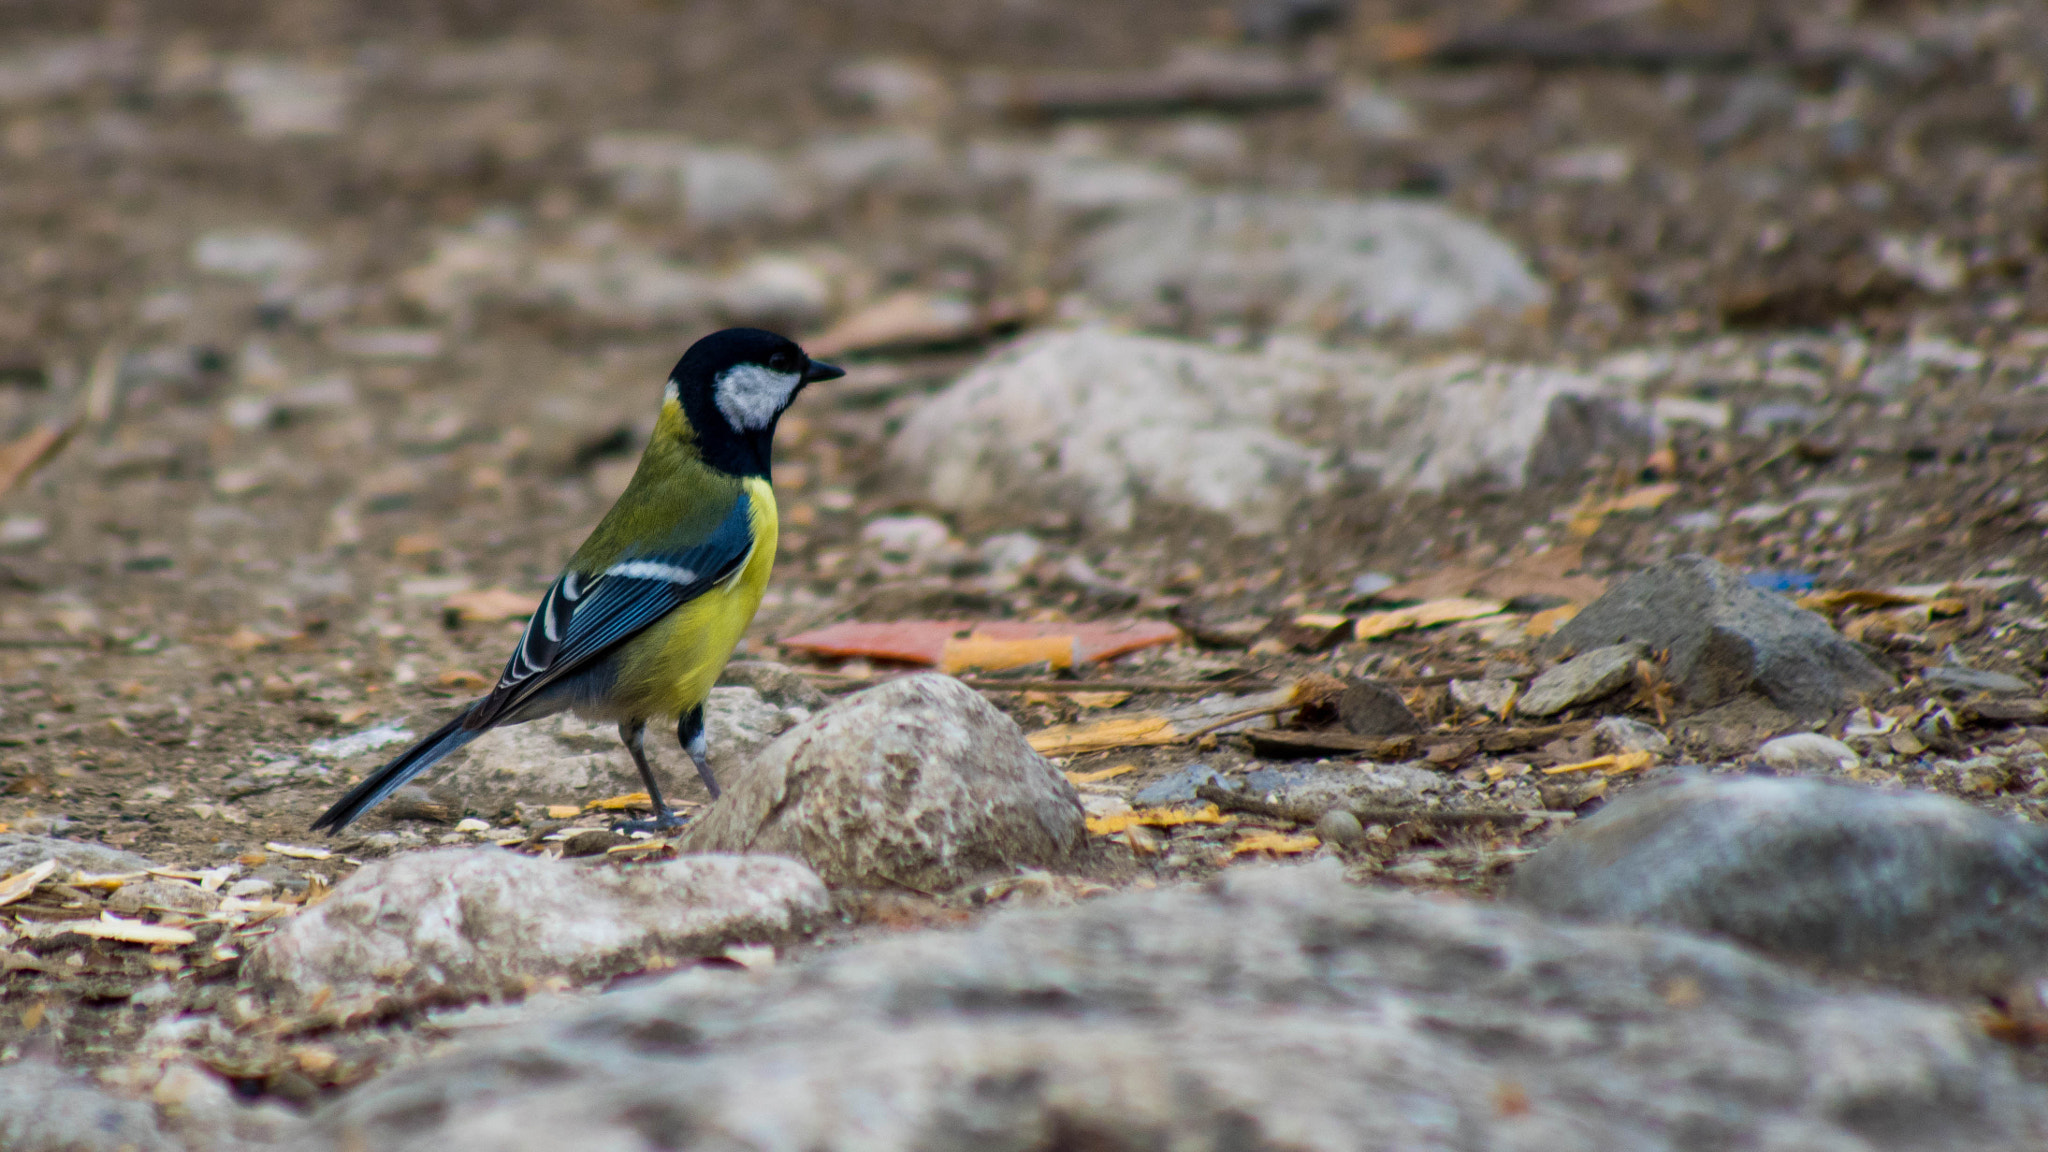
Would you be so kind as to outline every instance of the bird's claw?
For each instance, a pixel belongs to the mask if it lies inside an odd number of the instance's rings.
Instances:
[[[611,831],[626,834],[646,832],[656,834],[680,829],[688,823],[688,818],[678,814],[671,810],[663,809],[650,818],[626,819],[614,822],[611,826]]]

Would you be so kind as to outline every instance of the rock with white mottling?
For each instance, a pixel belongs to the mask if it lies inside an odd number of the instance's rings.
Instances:
[[[797,861],[777,856],[686,856],[663,862],[617,868],[525,856],[502,850],[459,848],[403,854],[366,866],[337,885],[325,901],[291,919],[254,949],[244,967],[244,977],[283,1010],[339,1021],[404,1013],[477,999],[519,996],[545,982],[589,983],[685,957],[715,954],[731,943],[781,942],[809,931],[830,909],[829,895],[815,873]]]
[[[2003,1152],[2048,1142],[2048,1096],[1964,1010],[1879,991],[1831,990],[1735,948],[1682,933],[1559,926],[1499,905],[1359,890],[1330,868],[1233,868],[1210,884],[1120,895],[1055,910],[999,912],[967,932],[898,933],[764,974],[690,970],[462,1044],[344,1094],[314,1118],[330,1145],[393,1152],[558,1152],[562,1149],[913,1149],[954,1152],[1084,1146],[1103,1149],[1449,1149],[1678,1152],[1693,1149]]]
[[[990,526],[1042,519],[1048,507],[1068,513],[1090,528],[1127,531],[1145,502],[1220,515],[1245,534],[1276,530],[1299,500],[1329,491],[1341,479],[1371,477],[1387,488],[1428,491],[1475,478],[1517,486],[1536,474],[1552,479],[1572,474],[1613,443],[1605,424],[1588,432],[1588,409],[1633,411],[1632,384],[1620,378],[1536,365],[1492,364],[1466,356],[1407,366],[1372,350],[1333,352],[1296,339],[1275,339],[1256,354],[1090,327],[1032,335],[989,358],[914,411],[890,446],[891,460],[917,500]]]
[[[1068,864],[1085,839],[1082,808],[1072,784],[1028,745],[1019,727],[978,693],[950,677],[926,674],[901,678],[850,696],[775,740],[744,771],[725,780],[725,794],[685,830],[677,843],[684,851],[781,853],[807,861],[829,884],[944,891],[974,879],[1024,866],[1050,868]]]
[[[1511,243],[1482,224],[1442,206],[1411,200],[1365,200],[1326,196],[1233,194],[1172,198],[1128,213],[1091,239],[1082,255],[1087,287],[1094,298],[1157,323],[1188,324],[1267,322],[1307,331],[1373,332],[1394,329],[1440,334],[1466,327],[1485,315],[1515,315],[1543,305],[1549,294]]]
[[[1843,742],[1818,733],[1807,732],[1778,737],[1764,743],[1758,750],[1758,757],[1772,769],[1786,773],[1847,771],[1860,765],[1860,758],[1855,751]]]
[[[1624,792],[1595,815],[1574,825],[1522,865],[1513,880],[1516,899],[1543,912],[1608,923],[1676,927],[1717,934],[1763,951],[1830,971],[1898,980],[1929,991],[2035,995],[2020,986],[2048,975],[2048,835],[2034,827],[1931,793],[1890,793],[1833,779],[1697,776]]]

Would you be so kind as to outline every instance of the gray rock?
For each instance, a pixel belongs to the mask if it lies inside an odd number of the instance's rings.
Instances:
[[[1516,315],[1545,303],[1549,294],[1511,243],[1483,225],[1442,206],[1414,201],[1254,194],[1175,198],[1132,210],[1089,240],[1081,254],[1087,290],[1098,300],[1155,323],[1192,324],[1263,322],[1304,330],[1452,332],[1488,314]]]
[[[179,1145],[161,1131],[153,1110],[147,1103],[123,1099],[43,1060],[29,1059],[0,1068],[0,1147],[10,1152],[179,1152]]]
[[[1635,641],[1670,654],[1665,670],[1687,708],[1710,707],[1754,690],[1791,715],[1810,718],[1830,714],[1861,696],[1891,688],[1894,679],[1859,648],[1835,633],[1824,618],[1747,584],[1737,573],[1706,557],[1687,554],[1630,576],[1557,630],[1538,649],[1548,659],[1566,652]]]
[[[1140,806],[1159,806],[1196,800],[1196,789],[1203,784],[1230,787],[1224,777],[1205,765],[1195,764],[1186,767],[1137,791],[1131,798],[1131,803]]]
[[[589,723],[566,713],[526,723],[491,730],[453,758],[451,769],[432,786],[436,794],[458,798],[467,810],[493,815],[511,810],[518,803],[576,803],[645,789],[618,736],[616,725]],[[772,740],[810,714],[769,704],[753,686],[715,687],[706,706],[706,730],[712,766],[722,782],[737,776]],[[673,765],[666,778],[673,795],[701,794],[695,771],[674,744],[672,732],[665,741],[650,733],[648,751],[658,770]],[[785,697],[799,691],[765,671],[759,678],[777,680]]]
[[[996,353],[913,411],[888,449],[909,498],[952,513],[971,531],[1042,519],[1048,508],[1070,514],[1092,529],[1127,530],[1143,501],[1224,516],[1247,534],[1276,530],[1298,501],[1326,492],[1341,478],[1373,479],[1391,489],[1433,491],[1474,477],[1519,486],[1537,463],[1547,476],[1585,467],[1601,444],[1580,434],[1578,409],[1560,397],[1600,397],[1616,405],[1630,404],[1641,383],[1624,375],[1450,357],[1407,366],[1369,349],[1334,352],[1298,337],[1275,338],[1258,352],[1233,352],[1202,344],[1087,327],[1036,333]]]
[[[1485,713],[1497,717],[1505,715],[1520,686],[1515,680],[1490,678],[1478,680],[1451,680],[1448,690],[1453,701],[1465,710]]]
[[[830,897],[816,875],[797,861],[773,856],[685,856],[664,862],[613,868],[531,857],[494,849],[453,849],[403,854],[366,866],[341,882],[325,900],[290,920],[254,948],[244,966],[245,979],[285,1011],[313,1012],[335,1021],[396,1014],[475,999],[518,996],[545,981],[587,982],[638,971],[665,958],[712,954],[735,942],[778,942],[808,931],[830,910]]]
[[[1777,737],[1759,746],[1758,757],[1771,768],[1784,773],[1839,772],[1859,767],[1861,761],[1856,752],[1845,743],[1818,733],[1806,732]]]
[[[747,769],[728,780],[725,795],[686,829],[677,843],[685,851],[774,852],[804,859],[830,884],[944,891],[991,872],[1008,872],[1017,866],[1060,867],[1084,840],[1082,807],[1071,783],[1028,745],[1019,727],[978,693],[951,677],[923,674],[900,678],[850,696],[773,741]]]
[[[10,875],[54,858],[61,868],[100,874],[137,872],[158,866],[143,857],[97,843],[18,833],[0,833],[0,876]]]
[[[1316,772],[1280,787],[1265,790],[1279,804],[1310,812],[1359,807],[1413,807],[1425,802],[1429,796],[1454,791],[1456,784],[1419,761]]]
[[[1327,843],[1349,846],[1363,843],[1366,838],[1363,824],[1348,810],[1337,808],[1325,812],[1316,822],[1315,831],[1319,839]]]
[[[108,909],[118,913],[132,915],[145,909],[170,911],[201,916],[208,915],[220,905],[221,897],[216,893],[206,891],[195,885],[169,880],[149,880],[137,883],[125,883],[108,898]]]
[[[315,1117],[329,1141],[388,1152],[522,1152],[568,1148],[913,1148],[941,1152],[1058,1147],[1368,1149],[1464,1148],[1666,1152],[1702,1148],[2003,1151],[2048,1140],[2048,1098],[1963,1011],[1879,991],[1832,991],[1732,947],[1677,933],[1561,927],[1500,906],[1353,889],[1331,868],[1234,868],[1209,885],[1121,895],[1058,909],[1000,912],[969,932],[897,934],[764,974],[687,971],[605,996],[552,1018],[480,1036],[356,1088]]]
[[[1670,747],[1670,739],[1656,728],[1644,722],[1623,716],[1608,716],[1599,721],[1592,734],[1596,753],[1602,754],[1646,751],[1661,754]]]
[[[1971,696],[1980,694],[1999,695],[2029,695],[2036,691],[2034,684],[2018,676],[1995,671],[1975,669],[1953,664],[1939,664],[1924,669],[1920,675],[1928,687],[1941,694],[1954,697]]]
[[[1383,736],[1419,732],[1422,726],[1398,691],[1389,685],[1375,681],[1357,681],[1347,686],[1337,699],[1336,706],[1340,721],[1348,731],[1358,735]]]
[[[1570,708],[1596,701],[1621,689],[1634,681],[1636,663],[1650,653],[1644,644],[1631,642],[1606,646],[1583,653],[1547,670],[1536,678],[1516,706],[1518,713],[1536,717],[1551,716]]]
[[[1663,925],[1716,933],[1770,953],[1835,972],[1898,979],[1927,990],[2010,993],[2017,981],[2042,976],[2048,965],[2048,844],[2040,830],[1934,794],[1884,792],[1833,780],[1694,776],[1661,786],[1632,789],[1563,834],[1525,863],[1513,879],[1516,899],[1545,912],[1610,923]]]

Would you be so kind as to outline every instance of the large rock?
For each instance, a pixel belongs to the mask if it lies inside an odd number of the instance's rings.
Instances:
[[[569,714],[560,714],[524,724],[493,729],[451,759],[455,766],[432,786],[435,792],[456,798],[469,810],[489,814],[501,813],[516,803],[575,803],[645,789],[612,724],[591,724]],[[736,777],[774,738],[810,714],[804,708],[785,708],[766,702],[754,687],[715,687],[705,709],[710,759],[722,782]],[[676,794],[702,793],[695,772],[675,745],[672,733],[649,733],[648,747],[657,766],[678,766],[665,780]]]
[[[10,1152],[179,1152],[179,1145],[163,1133],[149,1104],[122,1099],[43,1060],[31,1059],[0,1067],[0,1147]]]
[[[1889,793],[1826,779],[1700,777],[1631,790],[1545,847],[1518,870],[1514,886],[1517,900],[1545,912],[1610,923],[1664,925],[1716,933],[1780,956],[1837,972],[1902,980],[1927,990],[2012,993],[2021,980],[2048,975],[2048,837],[2039,829],[1929,793]]]
[[[1087,288],[1098,301],[1133,311],[1146,322],[1204,326],[1220,323],[1268,323],[1320,333],[1402,329],[1424,333],[1449,333],[1488,315],[1514,315],[1545,304],[1549,294],[1511,243],[1478,222],[1439,205],[1406,200],[1364,200],[1324,196],[1233,194],[1202,197],[1179,197],[1130,211],[1090,240],[1082,256]]]
[[[1234,870],[1210,886],[1130,894],[1054,911],[1001,913],[970,933],[914,933],[859,945],[766,976],[695,970],[610,995],[564,1016],[480,1038],[365,1084],[315,1117],[330,1145],[394,1152],[520,1152],[569,1148],[913,1148],[934,1152],[1083,1147],[1119,1152],[1166,1148],[1641,1150],[1705,1149],[1979,1150],[2039,1147],[2048,1136],[2048,1092],[2016,1075],[2010,1055],[1961,1011],[1885,992],[1831,991],[1726,945],[1675,933],[1559,927],[1510,909],[1351,889],[1332,868]]]
[[[829,910],[829,895],[815,874],[796,861],[769,856],[687,856],[661,863],[614,868],[530,857],[492,848],[407,853],[366,866],[336,886],[328,898],[263,939],[244,966],[244,975],[280,1009],[338,1020],[403,1013],[471,999],[520,996],[545,981],[590,982],[682,957],[715,954],[733,942],[777,942],[807,931]]]
[[[1610,413],[1614,427],[1636,428],[1638,446],[1648,444],[1648,426],[1635,420],[1634,381],[1557,368],[1492,364],[1464,356],[1408,367],[1371,350],[1336,353],[1293,339],[1274,340],[1258,353],[1232,352],[1186,341],[1132,335],[1093,327],[1036,334],[991,357],[914,412],[890,446],[891,460],[919,499],[977,522],[1038,521],[1049,507],[1064,511],[1091,528],[1126,531],[1144,500],[1221,515],[1247,534],[1276,530],[1298,500],[1325,492],[1340,476],[1371,476],[1387,487],[1431,491],[1472,478],[1511,484],[1572,474],[1598,454],[1616,455],[1619,433],[1589,433],[1587,408]]]
[[[1665,670],[1688,708],[1707,708],[1753,689],[1794,717],[1815,717],[1829,714],[1863,696],[1893,687],[1893,677],[1873,662],[1861,648],[1837,634],[1824,619],[1780,596],[1751,587],[1739,574],[1706,557],[1688,554],[1651,567],[1618,584],[1546,639],[1538,652],[1547,658],[1635,641],[1670,654]]]
[[[1066,864],[1085,838],[1079,795],[1059,771],[1032,750],[1017,725],[971,688],[950,677],[926,674],[900,678],[854,695],[780,737],[727,786],[725,795],[685,830],[677,843],[683,851],[780,853],[805,860],[830,884],[942,891],[990,873],[1011,871],[1020,865],[1048,868]]]

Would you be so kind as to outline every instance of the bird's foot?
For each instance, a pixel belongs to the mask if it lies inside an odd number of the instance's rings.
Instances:
[[[627,819],[614,822],[610,827],[611,831],[627,834],[643,832],[657,834],[677,830],[687,825],[688,818],[664,807],[651,818]]]

